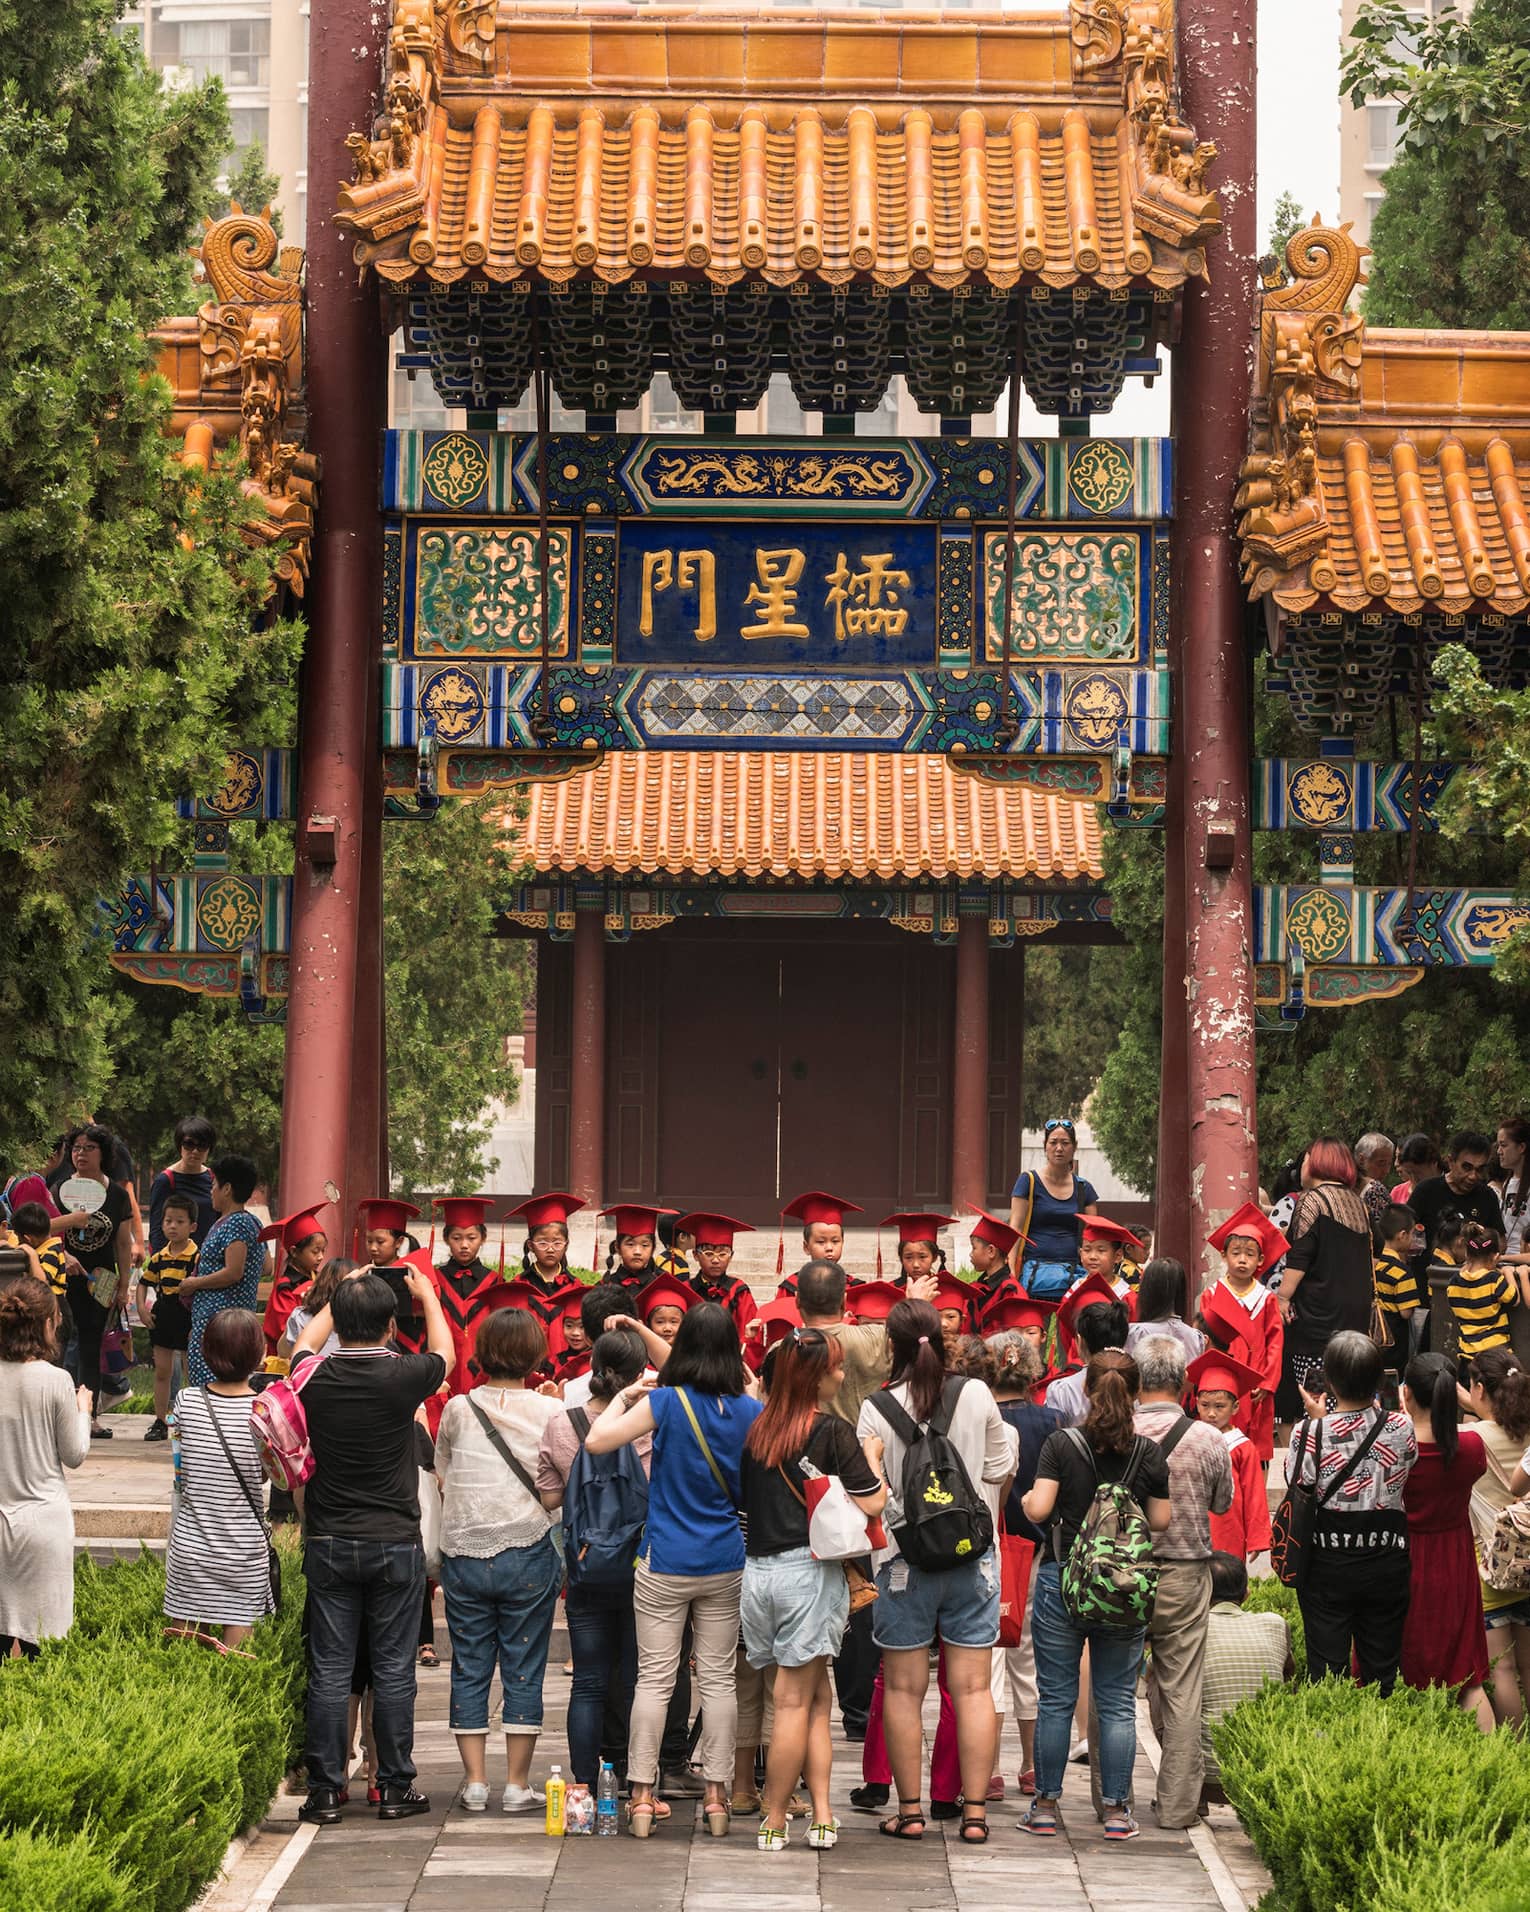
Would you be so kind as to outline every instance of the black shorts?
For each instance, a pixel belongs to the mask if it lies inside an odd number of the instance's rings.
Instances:
[[[175,1295],[160,1295],[157,1299],[149,1332],[151,1347],[179,1351],[188,1350],[191,1325],[191,1317],[189,1307]]]

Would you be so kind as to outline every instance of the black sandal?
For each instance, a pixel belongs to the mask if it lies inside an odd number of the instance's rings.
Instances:
[[[913,1842],[922,1841],[926,1825],[925,1814],[917,1807],[911,1811],[898,1810],[893,1817],[879,1822],[878,1830],[883,1836]],[[906,1830],[913,1825],[918,1825],[918,1832]]]
[[[989,1842],[990,1828],[986,1818],[986,1808],[981,1808],[983,1816],[976,1818],[969,1816],[969,1810],[964,1807],[959,1837],[964,1844],[980,1844]]]

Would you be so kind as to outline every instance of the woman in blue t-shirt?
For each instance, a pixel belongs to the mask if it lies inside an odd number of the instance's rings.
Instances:
[[[1077,1145],[1074,1124],[1066,1118],[1050,1118],[1044,1125],[1044,1159],[1041,1171],[1022,1170],[1013,1188],[1009,1224],[1022,1234],[1020,1276],[1027,1293],[1038,1300],[1059,1300],[1083,1274],[1079,1259],[1080,1217],[1097,1213],[1098,1199],[1092,1184],[1074,1173]]]
[[[737,1720],[735,1673],[745,1549],[739,1521],[741,1461],[746,1437],[762,1406],[746,1393],[746,1377],[737,1330],[726,1308],[706,1302],[692,1304],[682,1319],[659,1386],[641,1382],[619,1394],[591,1428],[585,1446],[592,1455],[613,1450],[648,1433],[653,1437],[646,1532],[633,1586],[639,1665],[628,1732],[629,1829],[644,1838],[669,1809],[655,1800],[659,1749],[668,1704],[676,1682],[686,1622],[691,1620],[703,1722],[700,1750],[708,1831],[718,1837],[727,1833]]]

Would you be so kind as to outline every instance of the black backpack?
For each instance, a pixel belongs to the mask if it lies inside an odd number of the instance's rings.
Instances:
[[[570,1586],[585,1588],[624,1588],[632,1585],[636,1561],[643,1545],[648,1503],[648,1482],[640,1459],[630,1444],[605,1454],[592,1455],[583,1444],[591,1423],[587,1411],[577,1408],[569,1411],[569,1420],[581,1443],[572,1461],[566,1483],[563,1513],[566,1570]]]
[[[920,1427],[885,1387],[867,1398],[905,1445],[901,1492],[902,1524],[893,1531],[903,1559],[924,1572],[945,1572],[981,1558],[994,1542],[994,1523],[986,1502],[974,1488],[962,1460],[949,1438],[950,1423],[965,1377],[948,1376],[929,1422]]]

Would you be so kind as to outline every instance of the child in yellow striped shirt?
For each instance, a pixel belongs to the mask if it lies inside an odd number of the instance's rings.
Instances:
[[[1377,1251],[1373,1266],[1374,1292],[1377,1306],[1390,1335],[1390,1346],[1384,1353],[1384,1365],[1401,1374],[1411,1356],[1413,1344],[1413,1318],[1418,1306],[1418,1284],[1407,1262],[1417,1221],[1412,1208],[1393,1202],[1385,1207],[1372,1231]]]
[[[1464,1362],[1488,1350],[1510,1345],[1508,1309],[1520,1300],[1530,1307],[1530,1273],[1516,1269],[1514,1278],[1497,1265],[1502,1243],[1497,1233],[1475,1219],[1467,1219],[1461,1230],[1462,1267],[1451,1277],[1447,1296],[1458,1330],[1460,1356]]]

